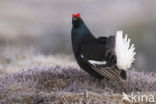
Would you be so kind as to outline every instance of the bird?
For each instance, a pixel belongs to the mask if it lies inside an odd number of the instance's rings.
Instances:
[[[92,34],[81,17],[80,13],[73,13],[72,16],[72,27],[71,34],[72,48],[75,58],[76,59],[78,64],[80,67],[81,68],[87,72],[92,76],[98,79],[102,79],[105,78],[118,81],[124,80],[124,82],[127,78],[127,74],[126,71],[130,68],[134,62],[135,58],[134,58],[136,53],[134,44],[130,44],[131,39],[127,37],[127,33],[124,37],[123,34],[123,32],[121,30],[116,32],[116,35],[114,35],[107,37],[101,36],[97,38]]]

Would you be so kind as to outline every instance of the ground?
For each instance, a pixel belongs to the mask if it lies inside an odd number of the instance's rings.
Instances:
[[[46,56],[42,54],[36,54],[33,50],[29,51],[25,51],[21,53],[24,49],[18,48],[17,47],[15,52],[13,47],[7,47],[9,48],[3,47],[1,53],[1,57],[0,61],[1,61],[0,89],[0,103],[3,104],[14,104],[12,103],[19,104],[119,104],[123,103],[130,104],[130,103],[126,101],[122,101],[123,96],[122,95],[123,92],[130,95],[132,92],[137,93],[151,95],[149,94],[156,95],[156,73],[151,73],[137,72],[137,70],[133,68],[127,72],[128,76],[127,80],[124,82],[118,82],[110,80],[105,79],[101,80],[94,78],[89,75],[79,67],[72,56],[68,55],[69,56],[61,55],[50,55]],[[145,104],[145,102],[141,103]]]

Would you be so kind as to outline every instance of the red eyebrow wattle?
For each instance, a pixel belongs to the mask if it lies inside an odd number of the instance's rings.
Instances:
[[[74,12],[72,15],[73,19],[75,16]]]
[[[78,18],[80,18],[80,13],[77,13],[76,16]]]

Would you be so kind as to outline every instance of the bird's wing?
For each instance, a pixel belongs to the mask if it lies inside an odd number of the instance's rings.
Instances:
[[[107,61],[101,61],[89,60],[85,58],[85,57],[81,55],[82,58],[84,62],[88,64],[90,66],[92,70],[94,70],[101,75],[105,77],[111,79],[120,81],[118,80],[122,80],[120,75],[121,71],[122,70],[117,69],[116,66],[112,65],[113,66],[108,66],[106,62]]]
[[[115,80],[121,80],[120,71],[116,66],[116,57],[114,53],[113,45],[109,43],[108,45],[108,43],[101,40],[100,39],[100,43],[98,39],[98,43],[97,41],[93,41],[86,44],[81,47],[81,52],[80,52],[82,60],[86,63],[94,70],[101,75],[108,78]],[[111,45],[113,46],[110,46]]]

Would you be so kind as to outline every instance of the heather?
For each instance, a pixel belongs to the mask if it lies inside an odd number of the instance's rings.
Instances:
[[[1,93],[0,98],[0,102],[3,103],[19,103],[24,104],[22,103],[28,104],[26,103],[32,104],[36,103],[37,104],[49,104],[54,103],[58,104],[67,103],[81,103],[79,104],[86,103],[112,103],[116,104],[117,103],[121,103],[121,97],[122,99],[121,93],[123,92],[127,93],[136,92],[146,93],[148,94],[150,93],[155,94],[156,89],[156,75],[155,73],[151,73],[145,74],[142,72],[138,72],[134,70],[128,72],[128,77],[127,81],[120,83],[122,82],[117,82],[110,80],[105,79],[101,80],[98,80],[92,77],[82,70],[80,68],[72,66],[64,66],[58,65],[54,67],[52,66],[48,66],[36,67],[28,68],[19,72],[14,73],[10,74],[6,74],[0,77],[0,91]]]

